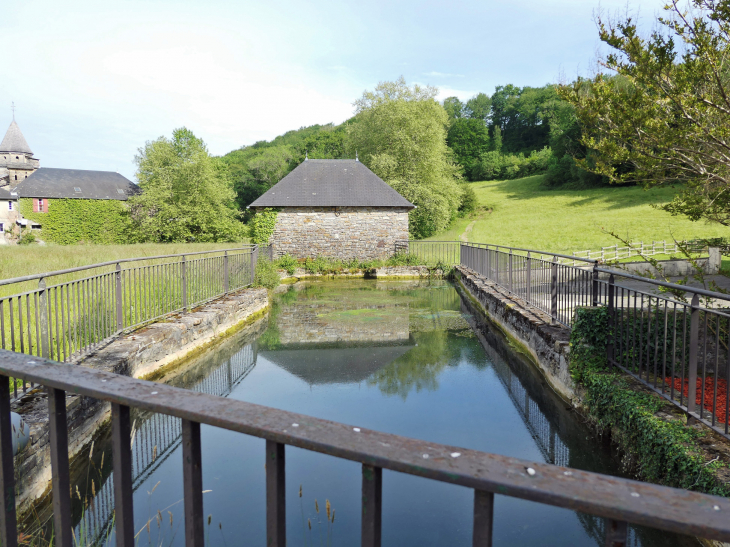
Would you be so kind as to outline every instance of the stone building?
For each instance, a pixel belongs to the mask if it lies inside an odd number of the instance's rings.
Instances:
[[[82,199],[93,200],[109,200],[124,201],[139,191],[136,185],[118,173],[109,171],[97,171],[70,169],[40,168],[39,161],[34,155],[14,118],[0,144],[0,244],[11,242],[25,229],[38,230],[42,229],[41,216],[32,221],[24,218],[21,212],[21,201],[28,200],[28,210],[34,213],[48,213],[54,200]],[[72,219],[71,222],[80,222],[84,219]]]
[[[321,256],[344,259],[370,259],[387,257],[394,254],[397,242],[408,240],[408,214],[415,206],[407,200],[357,160],[306,160],[249,206],[255,210],[270,208],[278,210],[275,228],[270,240],[276,257],[287,253],[298,258]]]

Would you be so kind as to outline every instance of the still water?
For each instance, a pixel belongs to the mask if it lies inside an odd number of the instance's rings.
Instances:
[[[386,282],[354,281],[297,284],[276,295],[269,318],[249,327],[163,380],[178,386],[414,438],[610,474],[620,474],[618,465],[576,417],[545,387],[526,361],[469,309],[452,284],[445,282]],[[265,545],[264,440],[202,426],[204,503],[209,546]],[[288,546],[359,545],[361,465],[287,446],[286,466]],[[139,545],[184,545],[180,421],[159,415],[135,414],[134,464],[135,520]],[[471,546],[473,490],[387,471],[383,472],[383,546]],[[495,546],[603,545],[602,519],[498,495],[495,504]],[[104,540],[114,538],[110,515],[113,508],[109,445],[102,440],[91,456],[93,465],[80,468],[76,513],[81,520],[76,533]],[[645,546],[697,545],[691,540],[644,529],[631,529],[631,544]]]

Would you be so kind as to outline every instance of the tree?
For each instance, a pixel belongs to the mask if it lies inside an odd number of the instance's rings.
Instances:
[[[485,123],[487,122],[491,112],[491,100],[489,96],[484,93],[480,93],[468,100],[465,106],[469,118],[478,119]]]
[[[443,107],[447,114],[450,120],[458,119],[462,117],[464,112],[465,106],[457,97],[449,97],[443,100]]]
[[[672,213],[685,215],[694,221],[703,218],[728,226],[730,222],[730,91],[729,86],[730,62],[727,55],[730,50],[730,0],[691,0],[689,11],[684,11],[674,0],[665,7],[666,16],[658,18],[657,28],[646,39],[640,36],[634,21],[630,18],[618,21],[598,19],[600,39],[614,50],[603,61],[603,67],[617,76],[602,73],[590,80],[581,80],[560,88],[560,95],[573,104],[583,129],[582,144],[597,151],[596,162],[580,161],[582,167],[609,178],[613,182],[633,181],[649,185],[683,183],[683,189],[664,209]]]
[[[174,130],[172,139],[161,137],[154,141],[147,142],[135,158],[138,168],[136,174],[142,194],[130,198],[129,203],[135,238],[140,241],[171,242],[202,241],[240,241],[243,236],[243,225],[238,221],[240,214],[234,202],[235,196],[226,165],[218,159],[210,156],[204,143],[185,127]]]
[[[448,145],[454,153],[456,161],[464,167],[468,178],[474,180],[472,173],[474,165],[479,159],[481,155],[489,150],[491,141],[489,135],[488,128],[481,119],[463,118],[454,121],[448,132],[447,139]]]
[[[458,166],[451,162],[446,140],[449,118],[443,107],[435,101],[436,88],[415,86],[409,87],[402,77],[394,82],[381,82],[374,91],[366,91],[355,104],[357,114],[355,122],[348,127],[347,148],[349,153],[357,150],[362,161],[381,178],[418,207],[409,214],[409,226],[412,237],[423,238],[445,229],[457,214],[463,195],[458,183],[459,177]]]

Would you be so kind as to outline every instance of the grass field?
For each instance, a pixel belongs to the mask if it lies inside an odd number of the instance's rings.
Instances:
[[[668,202],[676,190],[667,188],[646,191],[639,187],[610,187],[582,190],[545,189],[541,187],[542,175],[514,180],[471,183],[482,206],[492,211],[481,211],[472,218],[457,219],[447,231],[428,239],[435,240],[456,240],[474,222],[466,237],[468,241],[491,243],[556,252],[579,251],[613,245],[619,243],[601,229],[612,230],[637,241],[684,239],[730,236],[730,229],[701,221],[692,222],[683,217],[674,217],[650,206]]]
[[[4,279],[71,268],[119,259],[154,256],[233,248],[239,245],[234,243],[190,243],[188,244],[143,244],[121,245],[83,245],[61,246],[56,245],[0,246],[0,279]]]

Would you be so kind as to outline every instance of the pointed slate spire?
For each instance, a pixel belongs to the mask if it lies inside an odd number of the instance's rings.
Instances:
[[[32,155],[33,153],[23,135],[17,123],[13,119],[0,145],[0,153],[6,152],[30,154]]]

